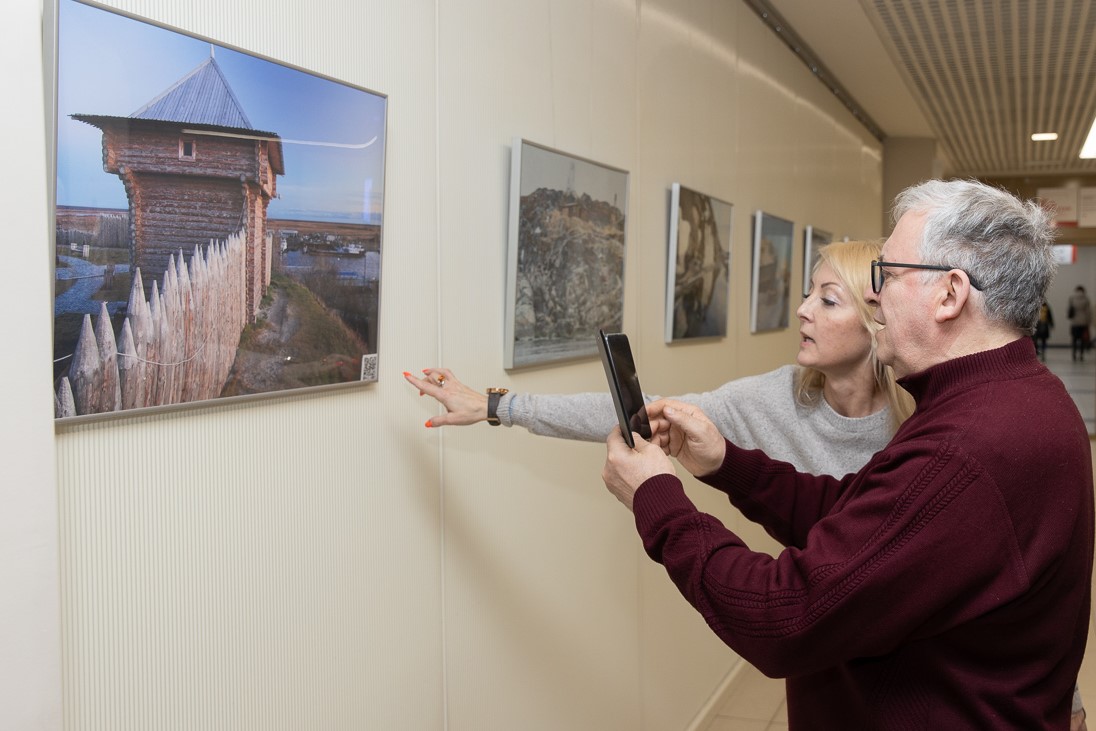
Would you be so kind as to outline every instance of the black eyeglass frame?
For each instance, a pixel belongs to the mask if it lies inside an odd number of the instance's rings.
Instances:
[[[885,281],[882,269],[886,267],[906,268],[947,272],[956,269],[966,272],[970,285],[981,292],[982,288],[968,272],[957,267],[938,265],[914,264],[877,260],[872,260],[871,265],[871,282],[873,294],[879,294]]]

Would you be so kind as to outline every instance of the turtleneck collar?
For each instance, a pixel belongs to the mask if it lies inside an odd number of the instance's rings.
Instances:
[[[1001,347],[948,360],[897,380],[899,384],[909,392],[919,404],[945,394],[966,389],[975,385],[994,380],[1008,380],[1030,376],[1047,371],[1045,366],[1038,360],[1032,340],[1026,337],[1022,337]]]

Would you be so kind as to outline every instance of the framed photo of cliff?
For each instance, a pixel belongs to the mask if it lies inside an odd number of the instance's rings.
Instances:
[[[383,218],[387,97],[87,2],[57,0],[53,124],[54,201],[53,380],[55,418],[101,417],[124,412],[376,381]]]
[[[820,248],[832,241],[832,234],[808,225],[804,231],[803,285],[803,292],[805,296],[810,290],[810,282],[813,270],[818,261]]]
[[[724,337],[727,332],[730,260],[730,242],[733,205],[675,183],[671,187],[669,244],[668,249],[665,340],[668,344],[678,340]]]
[[[787,328],[789,323],[789,306],[792,250],[793,246],[793,222],[757,210],[754,216],[751,288],[751,333],[767,332]]]
[[[512,369],[586,357],[597,357],[597,330],[621,331],[623,322],[623,293],[628,182],[628,172],[518,138],[514,138],[512,150],[505,311],[504,367]]]

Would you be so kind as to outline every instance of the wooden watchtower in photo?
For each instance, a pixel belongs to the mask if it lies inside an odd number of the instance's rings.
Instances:
[[[270,200],[276,196],[276,177],[285,173],[281,141],[278,134],[254,130],[211,52],[210,57],[157,97],[127,117],[75,114],[71,117],[101,129],[104,170],[121,178],[128,198],[131,224],[131,265],[140,269],[146,292],[151,282],[162,277],[172,254],[191,254],[196,248],[241,232],[245,239],[246,311],[253,321],[269,281],[272,250],[266,236],[266,212]]]

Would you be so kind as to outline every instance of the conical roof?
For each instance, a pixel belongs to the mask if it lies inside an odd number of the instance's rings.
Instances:
[[[164,92],[130,115],[130,118],[192,124],[198,124],[245,129],[253,129],[251,124],[213,56],[211,56]]]

